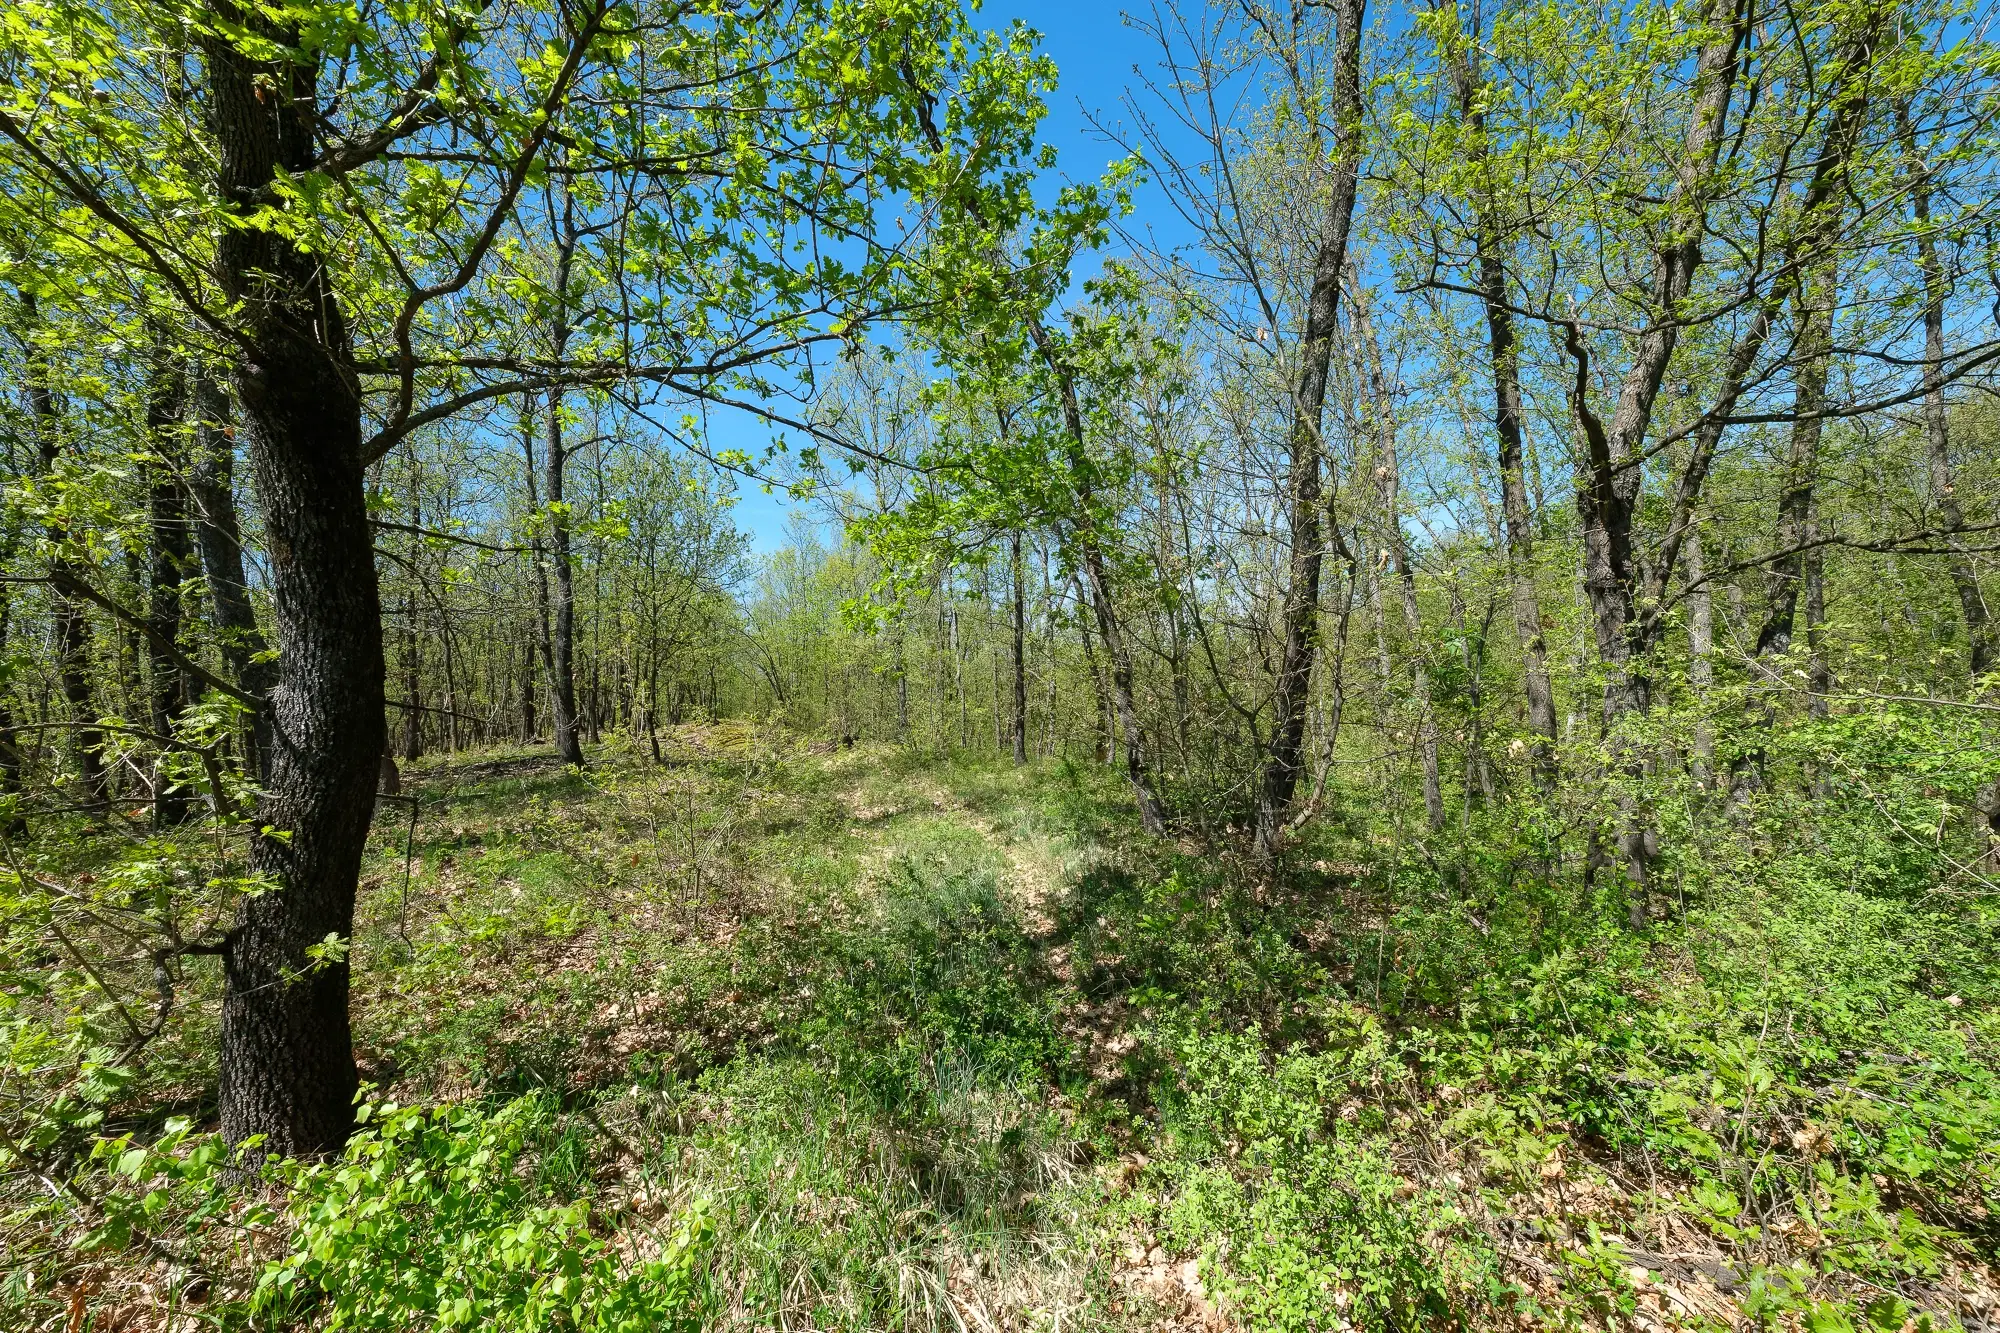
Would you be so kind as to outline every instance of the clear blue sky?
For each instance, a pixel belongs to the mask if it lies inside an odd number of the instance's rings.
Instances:
[[[1120,152],[1090,128],[1088,114],[1108,123],[1122,119],[1121,100],[1136,64],[1152,67],[1158,49],[1150,38],[1124,24],[1119,0],[988,0],[976,17],[984,25],[1000,27],[1017,17],[1042,35],[1042,49],[1055,60],[1061,77],[1042,128],[1042,138],[1058,150],[1056,181],[1095,178]],[[736,525],[751,534],[755,551],[765,555],[786,545],[793,506],[782,491],[769,495],[753,484],[740,485]],[[756,454],[766,446],[773,432],[765,425],[746,419],[717,419],[711,422],[711,439],[716,448],[737,447]],[[1147,212],[1144,188],[1138,197],[1141,216]],[[1145,13],[1143,0],[1132,0]]]

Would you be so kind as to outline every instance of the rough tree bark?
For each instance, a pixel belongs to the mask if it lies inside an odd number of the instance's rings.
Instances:
[[[348,1009],[349,973],[345,952],[385,738],[380,602],[364,489],[360,400],[345,317],[323,262],[275,227],[225,225],[217,239],[217,271],[224,293],[241,313],[232,366],[269,545],[274,622],[281,655],[277,684],[270,694],[271,752],[250,853],[251,870],[271,881],[270,891],[240,900],[225,949],[220,1071],[221,1124],[231,1143],[257,1138],[266,1152],[301,1154],[335,1151],[352,1130],[356,1084]],[[263,59],[218,36],[205,51],[223,199],[248,216],[279,176],[302,176],[314,160],[318,68],[312,59]],[[302,49],[296,32],[279,28],[267,12],[223,2],[218,17],[245,30],[291,55]]]

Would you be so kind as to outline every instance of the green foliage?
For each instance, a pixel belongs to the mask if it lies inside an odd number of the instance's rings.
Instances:
[[[1163,1220],[1168,1233],[1211,1258],[1213,1287],[1256,1327],[1292,1330],[1323,1329],[1350,1318],[1365,1327],[1424,1328],[1500,1296],[1496,1261],[1452,1199],[1432,1191],[1409,1188],[1366,1127],[1384,1125],[1362,1109],[1380,1088],[1396,1053],[1383,1029],[1363,1011],[1327,1015],[1343,1032],[1331,1049],[1271,1052],[1256,1029],[1231,1034],[1199,1022],[1150,1034],[1175,1065],[1176,1079],[1164,1093],[1166,1143],[1155,1173],[1170,1193]]]
[[[628,1237],[624,1248],[593,1233],[588,1201],[561,1202],[524,1170],[529,1143],[552,1130],[554,1105],[546,1095],[530,1095],[488,1112],[475,1107],[405,1108],[392,1103],[364,1103],[360,1129],[339,1161],[280,1167],[295,1228],[290,1253],[260,1275],[251,1308],[272,1315],[322,1310],[328,1329],[485,1328],[525,1331],[560,1328],[626,1333],[702,1328],[710,1225],[705,1202],[694,1200],[656,1237]]]
[[[102,1167],[107,1186],[97,1200],[102,1219],[79,1243],[84,1250],[125,1250],[143,1238],[174,1230],[198,1232],[210,1228],[254,1228],[272,1223],[271,1210],[257,1203],[244,1209],[224,1186],[221,1171],[235,1157],[215,1134],[193,1134],[188,1120],[173,1117],[158,1137],[142,1144],[129,1135],[96,1140],[91,1159]]]

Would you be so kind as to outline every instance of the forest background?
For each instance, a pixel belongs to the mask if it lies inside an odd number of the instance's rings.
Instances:
[[[27,1326],[968,1326],[1623,1324],[1977,1327],[1994,1317],[2000,636],[1988,602],[2000,529],[2000,264],[1992,214],[2000,61],[1986,8],[1956,0],[1649,0],[1366,9],[1360,0],[1163,5],[1124,17],[1133,73],[1083,125],[1112,160],[1100,178],[1063,177],[1044,117],[1066,86],[1028,25],[938,0],[132,4],[34,0],[1,17],[0,789],[3,1270],[0,1308]],[[802,515],[786,546],[760,551],[740,518],[775,491]]]

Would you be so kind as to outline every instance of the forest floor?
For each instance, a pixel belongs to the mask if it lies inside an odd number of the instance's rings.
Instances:
[[[664,737],[664,762],[606,745],[580,773],[539,752],[489,752],[415,764],[375,824],[353,945],[355,1035],[376,1116],[412,1104],[535,1108],[514,1174],[537,1200],[586,1204],[589,1230],[627,1258],[677,1255],[703,1327],[730,1329],[1334,1329],[1352,1327],[1989,1328],[1999,1302],[1979,1194],[1935,1197],[1848,1164],[1839,1105],[1994,1106],[1979,1041],[1950,1006],[1926,1007],[1959,1054],[1883,1055],[1894,1089],[1859,1068],[1817,1086],[1762,1059],[1689,996],[1704,948],[1683,938],[1542,952],[1502,986],[1506,1011],[1425,998],[1417,954],[1493,972],[1473,950],[1502,932],[1477,913],[1466,944],[1393,913],[1369,843],[1328,846],[1280,880],[1261,879],[1223,853],[1136,838],[1116,776],[1095,765],[928,759],[891,748],[834,746],[727,722],[683,727]],[[1635,1064],[1634,1024],[1679,1032],[1698,1059]],[[98,1330],[160,1326],[139,1295]],[[1640,1105],[1659,1117],[1620,1136]],[[1915,1088],[1919,1062],[1947,1071]]]
[[[569,1104],[589,1103],[587,1188],[611,1225],[671,1225],[698,1196],[718,1221],[712,1243],[723,1327],[1224,1328],[1191,1255],[1169,1254],[1123,1198],[1144,1161],[1115,1094],[1136,1041],[1125,996],[1079,983],[1066,941],[1078,880],[1114,856],[1118,792],[1067,786],[1071,808],[1054,818],[1029,798],[1049,770],[925,762],[884,748],[817,746],[730,724],[685,726],[664,737],[665,763],[612,755],[582,776],[536,754],[417,766],[404,788],[419,801],[414,840],[401,809],[383,812],[356,935],[356,1019],[364,1072],[390,1100],[433,1102],[550,1087]]]

